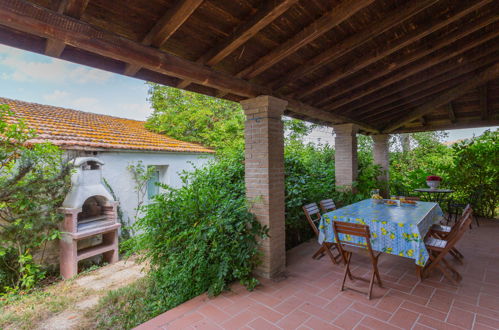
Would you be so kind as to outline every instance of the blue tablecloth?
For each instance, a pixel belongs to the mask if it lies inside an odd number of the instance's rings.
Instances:
[[[391,206],[384,204],[375,204],[370,198],[324,214],[319,225],[319,242],[335,242],[332,225],[332,221],[342,221],[369,225],[371,234],[371,246],[375,250],[414,259],[417,265],[424,266],[429,258],[423,239],[432,225],[439,222],[443,216],[443,212],[437,203],[417,201],[417,205],[397,206]],[[346,235],[341,239],[358,243],[365,243],[364,239]]]

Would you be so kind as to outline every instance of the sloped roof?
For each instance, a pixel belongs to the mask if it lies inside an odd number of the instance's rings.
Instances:
[[[38,138],[32,142],[48,141],[67,149],[77,148],[142,150],[153,151],[180,152],[210,153],[214,151],[199,144],[181,141],[147,130],[144,125],[146,122],[91,113],[70,109],[15,100],[0,97],[0,104],[7,104],[15,115],[8,120],[24,119],[27,125],[38,133]]]

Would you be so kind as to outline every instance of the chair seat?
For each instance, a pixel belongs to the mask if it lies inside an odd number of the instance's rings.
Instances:
[[[450,232],[452,228],[451,226],[447,226],[438,224],[434,224],[431,228],[432,231],[444,233],[450,233]]]
[[[444,249],[446,246],[448,241],[432,237],[428,237],[425,241],[425,244],[428,248],[433,249]]]

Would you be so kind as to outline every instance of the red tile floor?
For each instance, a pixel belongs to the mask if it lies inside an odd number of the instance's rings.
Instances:
[[[253,292],[249,292],[239,285],[234,285],[231,291],[211,299],[203,294],[141,325],[137,329],[462,329],[499,329],[499,221],[482,220],[480,228],[475,227],[464,236],[458,246],[465,257],[465,264],[456,266],[463,276],[463,280],[458,287],[452,285],[436,271],[421,283],[417,279],[413,261],[392,255],[381,255],[379,265],[384,288],[375,287],[371,301],[362,294],[349,290],[343,292],[339,290],[343,267],[339,265],[333,265],[327,257],[317,260],[310,258],[318,246],[314,240],[288,251],[286,278],[280,281],[262,280],[262,284]],[[353,275],[369,275],[369,259],[362,256],[353,256]],[[367,286],[363,281],[356,281],[363,289]]]

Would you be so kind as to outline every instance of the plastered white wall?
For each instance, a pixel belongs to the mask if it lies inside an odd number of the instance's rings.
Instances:
[[[213,157],[212,155],[193,153],[173,153],[151,152],[115,151],[100,151],[92,153],[104,163],[102,170],[103,178],[106,179],[116,195],[123,213],[123,217],[125,221],[129,218],[131,222],[135,221],[134,217],[136,213],[137,203],[137,194],[134,189],[135,184],[130,171],[126,168],[131,164],[136,164],[141,160],[144,166],[156,165],[166,167],[166,171],[161,171],[160,181],[173,187],[179,187],[183,184],[180,179],[179,173],[185,170],[192,171],[194,167],[201,167]],[[145,199],[147,203],[147,193]]]

